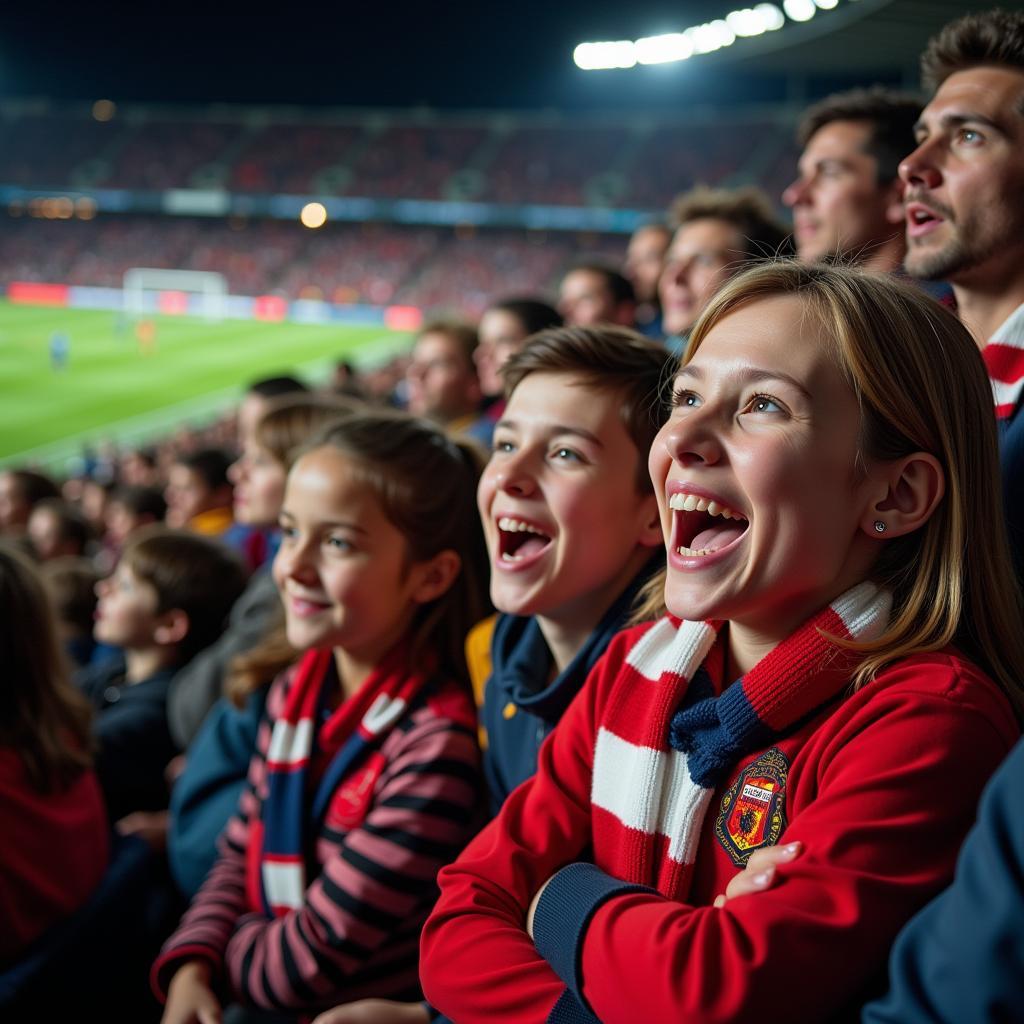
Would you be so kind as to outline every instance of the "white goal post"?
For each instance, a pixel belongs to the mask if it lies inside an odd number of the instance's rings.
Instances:
[[[149,268],[133,268],[126,271],[123,278],[123,308],[126,315],[136,317],[158,312],[147,299],[147,293],[160,292],[181,292],[203,295],[202,315],[209,319],[221,319],[224,315],[224,300],[228,293],[226,278],[220,273],[209,271],[173,270]]]

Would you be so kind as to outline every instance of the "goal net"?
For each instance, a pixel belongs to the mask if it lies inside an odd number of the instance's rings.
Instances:
[[[123,312],[130,317],[139,317],[162,312],[178,313],[195,312],[209,319],[218,320],[224,317],[227,282],[223,274],[207,271],[173,270],[146,268],[133,268],[125,272],[123,280]],[[194,302],[190,296],[198,296]]]

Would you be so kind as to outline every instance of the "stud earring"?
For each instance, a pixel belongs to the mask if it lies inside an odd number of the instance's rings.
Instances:
[[[876,532],[880,534],[885,532],[886,528],[886,525],[883,521],[877,520],[874,523],[874,528]]]

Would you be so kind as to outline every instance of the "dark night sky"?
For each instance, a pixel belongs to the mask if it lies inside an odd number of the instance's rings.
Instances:
[[[221,4],[132,5],[58,6],[37,2],[35,11],[19,0],[9,0],[0,16],[0,95],[92,100],[103,96],[119,101],[278,103],[326,105],[544,108],[673,106],[689,101],[780,98],[782,88],[735,64],[725,73],[708,65],[649,68],[595,75],[576,70],[571,61],[572,46],[585,39],[624,38],[678,29],[726,13],[729,0],[702,0],[686,5],[656,0],[617,2],[557,0],[498,3],[397,4],[389,1],[334,5],[329,11],[279,3],[269,15],[253,5],[244,8]]]

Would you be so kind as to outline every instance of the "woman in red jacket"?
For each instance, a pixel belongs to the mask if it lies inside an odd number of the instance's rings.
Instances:
[[[680,1020],[692,1024],[761,1018],[803,1021],[834,1019],[870,984],[901,924],[948,880],[983,784],[1015,741],[1024,665],[1018,594],[1009,569],[989,387],[978,351],[962,326],[929,298],[892,281],[849,270],[781,264],[750,270],[725,288],[698,323],[675,383],[674,409],[649,458],[668,551],[664,595],[670,615],[619,635],[541,752],[538,774],[512,794],[500,815],[440,877],[442,895],[422,934],[421,975],[427,1000],[460,1024],[477,1021]],[[757,849],[800,841],[802,856],[779,866],[772,890],[714,907],[714,898]]]

